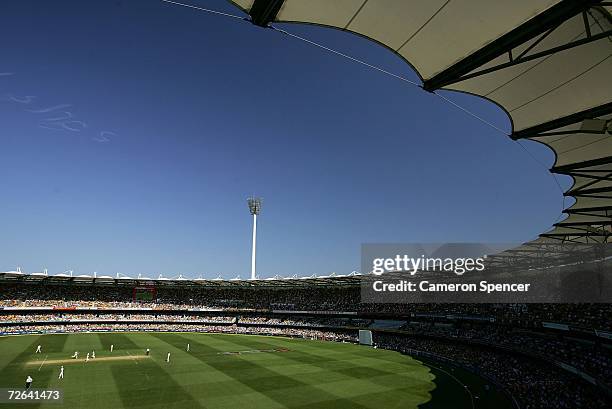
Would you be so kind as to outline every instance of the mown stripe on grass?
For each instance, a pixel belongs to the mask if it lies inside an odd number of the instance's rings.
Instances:
[[[29,360],[28,357],[31,357],[34,353],[37,345],[41,345],[40,341],[43,336],[33,336],[30,343],[23,347],[22,351],[6,364],[4,368],[10,368],[16,366],[21,366],[24,362]],[[5,373],[4,369],[2,373]]]
[[[293,351],[282,355],[282,358],[287,359],[299,364],[303,364],[313,366],[329,372],[336,373],[347,378],[360,379],[368,379],[381,376],[394,375],[395,371],[388,371],[366,365],[359,365],[353,363],[349,360],[355,356],[351,354],[350,358],[338,358],[332,355],[321,355],[308,352],[302,348],[298,351]],[[263,349],[269,349],[278,346],[253,337],[253,339],[242,337],[233,337],[230,342],[241,347]]]
[[[187,345],[183,345],[179,348],[147,333],[144,338],[140,336],[134,339],[141,345],[151,346],[154,359],[158,359],[162,367],[189,393],[201,402],[203,406],[215,408],[237,408],[252,405],[256,407],[271,409],[282,409],[283,407],[265,396],[250,388],[235,381],[231,376],[208,365],[208,361],[213,359],[222,360],[226,358],[215,353],[207,354],[204,361],[195,359],[185,351]],[[172,354],[170,363],[163,362],[168,351]],[[191,346],[195,347],[193,341]]]
[[[284,406],[291,407],[302,405],[308,405],[312,407],[330,407],[342,409],[346,408],[357,409],[365,409],[368,407],[356,403],[352,400],[340,398],[311,384],[306,383],[291,377],[281,375],[252,361],[241,359],[237,357],[229,357],[225,360],[209,359],[194,352],[195,348],[188,353],[195,358],[233,378],[238,382]],[[196,344],[198,351],[204,351],[210,354],[224,351],[188,337],[174,333],[151,334],[172,346],[180,348],[187,343]],[[257,373],[257,378],[251,375]]]
[[[114,347],[114,351],[121,350],[132,350],[143,349],[133,342],[131,338],[122,333],[97,333],[98,337],[102,346],[103,350],[110,351],[110,346],[113,345]]]
[[[372,355],[370,349],[352,349],[356,352],[348,353],[335,348],[341,344],[327,343],[326,347],[334,347],[333,351],[338,354],[317,353],[315,348],[309,347],[305,350],[303,343],[299,343],[300,348],[290,353],[278,355],[297,363],[321,369],[322,372],[303,371],[299,366],[280,367],[276,370],[281,374],[297,377],[306,382],[319,385],[319,388],[327,390],[330,383],[340,391],[339,395],[353,399],[368,392],[373,398],[377,398],[392,391],[405,394],[405,399],[421,403],[428,400],[430,396],[428,392],[435,388],[433,377],[429,372],[429,368],[406,358],[407,362],[401,364],[389,365],[387,360],[378,360],[371,356],[365,359],[368,363],[364,364],[353,361],[363,362],[364,358],[361,353]],[[272,346],[258,337],[260,341],[254,340],[248,337],[233,337],[231,342],[239,348],[251,347],[268,348]],[[347,395],[341,394],[349,388],[360,392]],[[388,370],[380,369],[376,365],[392,368]],[[389,351],[376,351],[378,355],[385,354]],[[278,339],[270,338],[271,343],[276,343]],[[322,352],[329,352],[329,348],[323,348]],[[267,365],[274,370],[277,365]],[[290,347],[290,343],[280,343],[286,345]],[[398,354],[396,358],[405,358]],[[322,380],[321,373],[326,374]],[[344,357],[339,359],[335,355]],[[387,391],[378,393],[382,389]],[[312,343],[319,346],[321,343]],[[311,353],[306,350],[315,351]]]
[[[342,352],[337,354],[323,354],[311,353],[301,348],[281,357],[308,365],[317,367],[328,373],[343,375],[347,379],[364,380],[388,388],[388,391],[373,392],[351,396],[352,401],[368,405],[368,402],[378,402],[383,407],[397,403],[397,396],[393,393],[404,393],[403,402],[407,407],[414,407],[431,399],[430,391],[434,389],[435,385],[429,368],[419,362],[411,360],[402,364],[402,370],[382,370],[368,365],[358,364],[351,364],[351,359],[359,360],[363,357],[359,354]],[[263,349],[270,349],[278,339],[270,338],[271,344],[260,337],[232,337],[232,343],[239,346]],[[372,364],[385,365],[385,363],[398,363],[397,358],[403,356],[396,356],[394,360],[389,359],[379,360],[377,356],[384,355],[389,351],[377,351],[376,357],[369,357],[374,360]],[[304,380],[316,374],[300,375]],[[344,356],[344,358],[336,358],[335,355]],[[361,350],[369,353],[373,350]],[[320,388],[326,388],[325,383]]]
[[[72,334],[68,339],[64,347],[65,351],[71,355],[76,351],[79,351],[79,354],[85,356],[89,352],[95,351],[99,353],[103,349],[101,344],[97,333],[79,333],[78,336],[72,336],[78,334]]]
[[[404,393],[407,401],[421,403],[429,399],[429,391],[435,388],[429,368],[414,360],[389,351],[368,349],[328,342],[321,349],[321,343],[300,342],[293,344],[300,347],[288,353],[274,354],[268,359],[276,361],[281,360],[293,360],[297,365],[281,365],[281,362],[269,362],[265,365],[282,375],[296,377],[305,382],[318,385],[320,389],[331,390],[327,388],[332,384],[343,393],[338,393],[339,397],[348,397],[356,402],[362,402],[357,396],[370,396],[380,401],[380,397],[388,395],[397,400],[397,396],[390,392]],[[291,349],[292,343],[276,338],[265,338],[258,336],[251,336],[215,335],[215,337],[222,337],[226,344],[235,346],[237,350],[262,349],[271,349],[272,347],[285,346]],[[379,360],[377,356],[395,354],[395,360]],[[322,370],[318,372],[301,369],[299,363],[306,369],[311,366]],[[358,393],[343,394],[347,387],[360,392]],[[390,369],[380,369],[374,365],[380,365]],[[366,364],[354,362],[366,361]],[[378,391],[370,390],[370,386]],[[387,391],[380,391],[382,387]],[[265,355],[254,355],[258,357]]]
[[[153,359],[142,360],[138,368],[133,367],[127,372],[123,365],[112,365],[111,370],[119,396],[124,408],[168,408],[178,404],[179,407],[194,408],[202,408],[198,401],[192,396],[178,383]],[[106,337],[102,337],[101,341],[105,347],[113,343],[115,348],[128,349],[142,349],[123,333],[113,333]]]
[[[43,389],[48,387],[55,370],[54,368],[42,366],[39,371],[37,366],[24,366],[25,362],[36,359],[43,360],[46,354],[62,351],[68,337],[68,334],[56,334],[52,335],[42,335],[35,337],[31,344],[27,347],[6,366],[2,374],[4,379],[10,379],[10,385],[2,385],[6,387],[24,388],[26,376],[31,376],[33,380],[32,387],[38,389]],[[42,354],[34,354],[37,344],[42,346]],[[30,408],[37,408],[41,406],[41,403],[35,403],[27,406]]]

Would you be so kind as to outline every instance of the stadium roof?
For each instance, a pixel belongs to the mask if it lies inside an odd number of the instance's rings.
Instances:
[[[439,0],[426,1],[410,0],[391,2],[380,0],[237,0],[231,2],[247,13],[254,24],[266,27],[276,22],[313,24],[330,27],[358,34],[387,48],[410,64],[421,78],[423,90],[434,92],[440,89],[454,90],[480,96],[498,104],[508,115],[512,124],[511,139],[528,139],[545,144],[555,152],[556,160],[551,171],[573,177],[575,184],[564,194],[577,200],[565,213],[568,217],[540,236],[550,241],[593,242],[608,242],[612,228],[612,42],[612,2],[577,0],[535,0],[505,1],[473,0],[466,2]]]
[[[140,276],[134,277],[118,274],[114,277],[106,275],[87,275],[83,274],[75,275],[71,272],[55,274],[49,274],[45,272],[26,273],[19,270],[0,273],[0,284],[9,282],[18,283],[70,284],[116,285],[130,287],[144,286],[171,287],[234,288],[270,288],[303,287],[314,286],[321,287],[356,286],[360,284],[359,278],[361,274],[354,272],[347,275],[339,275],[334,273],[324,276],[313,275],[302,277],[296,275],[288,277],[276,276],[270,278],[250,280],[241,280],[240,278],[226,279],[219,277],[212,279],[199,278],[195,279],[187,279],[180,276],[171,278],[160,275],[156,278]]]

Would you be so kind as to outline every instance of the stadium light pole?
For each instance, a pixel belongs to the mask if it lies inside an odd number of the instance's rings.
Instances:
[[[256,279],[256,236],[257,220],[257,216],[261,210],[261,198],[252,196],[247,199],[247,201],[250,213],[253,217],[252,245],[251,275],[252,280]]]

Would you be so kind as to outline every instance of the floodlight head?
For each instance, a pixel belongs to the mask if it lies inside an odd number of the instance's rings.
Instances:
[[[248,206],[251,214],[252,215],[259,215],[261,208],[262,199],[257,197],[252,196],[247,199]]]

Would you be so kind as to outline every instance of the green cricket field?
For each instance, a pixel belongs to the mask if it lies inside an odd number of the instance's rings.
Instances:
[[[336,409],[395,408],[417,408],[434,409],[451,407],[456,409],[487,408],[491,404],[500,409],[510,408],[503,395],[485,388],[483,380],[467,372],[434,364],[428,364],[396,352],[351,344],[251,335],[141,332],[137,333],[91,333],[0,337],[0,388],[24,388],[26,376],[32,376],[32,389],[62,389],[63,403],[54,403],[47,400],[29,404],[4,403],[0,407],[104,409],[127,408],[191,409],[201,408],[218,409],[332,408]],[[85,355],[94,351],[96,358],[85,361]],[[64,366],[64,379],[58,379],[60,366]],[[71,358],[75,351],[79,352],[78,359]],[[37,345],[41,345],[41,353],[35,353]]]

